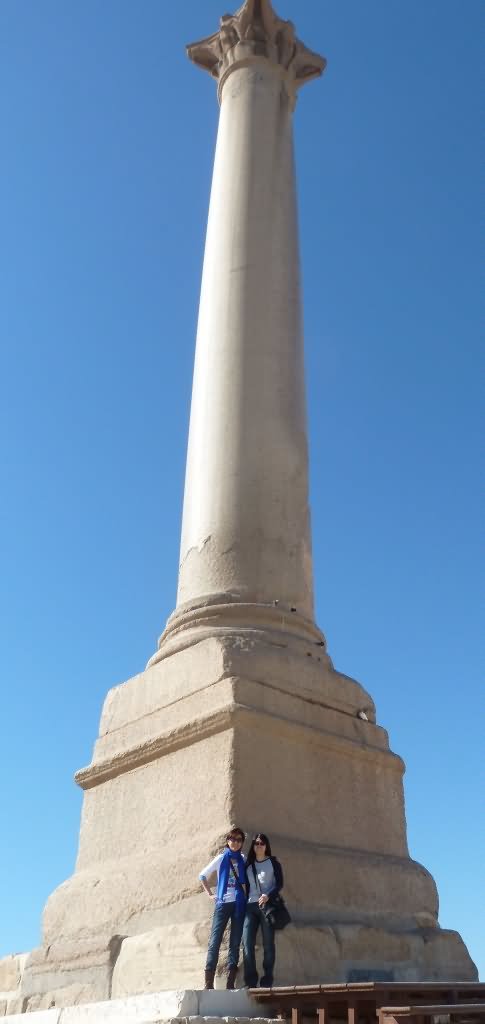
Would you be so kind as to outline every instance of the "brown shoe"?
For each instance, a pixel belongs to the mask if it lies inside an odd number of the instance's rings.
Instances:
[[[214,984],[215,970],[205,970],[205,984],[204,986],[205,990],[214,990]]]
[[[235,984],[238,968],[236,967],[229,967],[227,977],[226,990],[235,990]]]

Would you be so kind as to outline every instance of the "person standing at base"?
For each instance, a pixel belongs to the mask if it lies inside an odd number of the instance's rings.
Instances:
[[[243,927],[246,904],[246,882],[245,859],[241,851],[246,836],[240,828],[233,827],[226,837],[226,848],[202,870],[199,877],[204,889],[215,904],[212,926],[208,947],[205,974],[205,989],[213,989],[220,947],[227,924],[230,920],[229,957],[226,989],[234,989],[239,960],[239,951]],[[213,894],[207,879],[217,872],[217,892]]]
[[[272,856],[271,847],[268,837],[262,833],[257,833],[253,838],[246,862],[246,871],[249,889],[243,933],[243,948],[245,985],[250,988],[257,987],[258,981],[255,952],[256,937],[260,926],[263,940],[263,975],[260,983],[261,987],[272,988],[275,960],[275,942],[273,925],[266,918],[264,909],[272,894],[279,893],[283,886],[283,873],[281,865],[276,857]]]

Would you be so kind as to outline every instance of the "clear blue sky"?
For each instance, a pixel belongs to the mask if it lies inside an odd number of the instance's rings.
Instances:
[[[41,911],[48,895],[74,869],[81,802],[72,773],[89,762],[105,691],[142,669],[175,602],[182,491],[199,286],[218,110],[213,82],[186,61],[183,44],[215,30],[227,0],[3,0],[0,5],[1,217],[0,276],[1,559],[0,606],[3,687],[0,750],[0,955],[28,949],[39,943]],[[442,926],[458,928],[485,975],[485,937],[477,901],[483,877],[478,639],[479,576],[478,572],[479,322],[479,39],[484,27],[481,0],[279,0],[279,13],[295,19],[300,37],[329,58],[326,76],[303,90],[296,115],[312,472],[312,508],[318,617],[337,667],[359,679],[371,691],[393,747],[404,759],[410,853],[433,873],[440,889]]]

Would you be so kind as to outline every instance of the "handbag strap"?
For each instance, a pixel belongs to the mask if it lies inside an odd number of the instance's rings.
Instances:
[[[253,861],[252,866],[252,867],[255,883],[259,889],[260,895],[264,895],[262,893],[261,886],[260,884],[258,875],[257,875],[254,862]]]
[[[239,885],[244,894],[246,896],[243,884],[241,883],[235,870],[232,861],[232,859],[229,859],[229,867],[233,874],[235,879],[236,885]]]

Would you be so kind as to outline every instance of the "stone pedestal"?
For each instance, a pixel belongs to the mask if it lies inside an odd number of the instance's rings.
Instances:
[[[264,825],[285,868],[285,894],[295,923],[278,938],[276,981],[282,984],[348,980],[354,971],[390,971],[396,980],[474,980],[477,974],[458,934],[438,929],[436,888],[430,874],[408,857],[402,784],[403,761],[390,751],[386,732],[373,722],[373,702],[358,683],[336,672],[322,649],[309,644],[298,653],[287,647],[236,634],[203,640],[169,657],[107,694],[92,764],[76,776],[85,792],[76,874],[52,894],[45,909],[43,947],[32,955],[23,977],[22,994],[30,1000],[49,992],[59,1005],[168,988],[192,988],[201,984],[212,907],[197,882],[199,869],[221,845],[229,822],[236,821],[250,832]],[[369,722],[356,716],[365,707]]]
[[[217,79],[221,110],[204,265],[193,388],[177,604],[146,671],[108,693],[91,764],[76,775],[85,792],[76,873],[51,895],[45,910],[42,947],[31,955],[22,979],[22,996],[27,1009],[52,998],[58,1006],[168,988],[200,986],[212,907],[197,881],[200,869],[221,846],[230,823],[268,833],[285,870],[285,893],[294,922],[278,940],[276,983],[293,984],[371,978],[402,980],[474,980],[477,973],[458,934],[438,929],[436,888],[430,874],[408,857],[401,759],[390,751],[386,732],[377,723],[372,699],[358,683],[334,670],[323,635],[314,622],[304,376],[292,122],[298,88],[322,72],[326,62],[297,40],[292,25],[278,18],[267,0],[247,0],[235,15],[223,17],[219,33],[189,47],[189,56]]]

